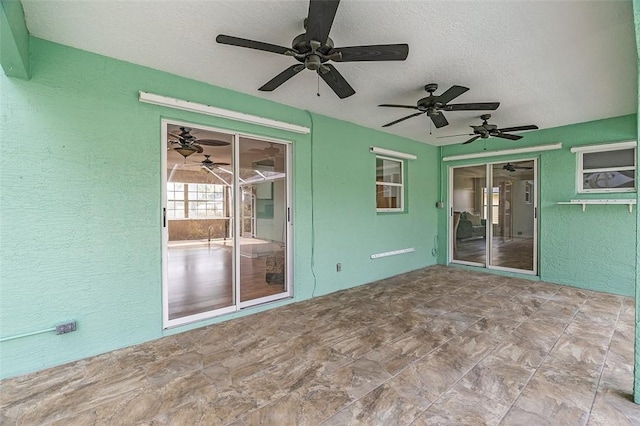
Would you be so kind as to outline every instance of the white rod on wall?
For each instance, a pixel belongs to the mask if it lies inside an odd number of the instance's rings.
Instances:
[[[605,144],[591,145],[579,146],[575,146],[570,149],[572,153],[581,152],[595,151],[610,150],[617,150],[633,148],[637,146],[637,141],[624,141],[622,142],[611,143]]]
[[[371,259],[375,259],[385,257],[402,254],[415,252],[415,248],[406,248],[404,249],[396,250],[392,251],[373,254],[369,255]]]
[[[297,133],[306,134],[310,134],[310,128],[267,118],[225,109],[203,104],[163,96],[141,91],[139,93],[139,101],[142,102],[181,110],[209,115],[234,120]]]
[[[416,155],[400,152],[383,148],[382,148],[371,146],[370,149],[371,152],[379,154],[386,155],[393,157],[415,160],[417,157]]]
[[[486,151],[475,153],[449,156],[442,158],[442,161],[450,161],[480,158],[487,157],[508,155],[524,153],[545,151],[562,149],[562,143],[556,143],[558,144],[553,144],[510,149],[494,151]]]

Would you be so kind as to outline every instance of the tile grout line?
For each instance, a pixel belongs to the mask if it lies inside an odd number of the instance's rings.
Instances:
[[[558,337],[545,356],[533,373],[529,378],[509,407],[499,424],[499,425],[503,425],[504,419],[512,409],[521,396],[522,394],[529,384],[531,380],[537,373],[539,369],[544,363],[547,359],[561,338],[565,334],[566,330],[573,321],[575,317],[584,305],[591,297],[591,295],[585,299],[567,323]]]
[[[621,312],[624,306],[624,299],[622,299],[618,312],[613,330],[610,336],[600,373],[596,385],[596,389],[594,393],[592,402],[588,413],[587,424],[591,416],[597,395],[600,388],[600,384],[603,376],[607,361],[610,350],[611,343],[619,322],[620,318]]]
[[[345,410],[360,400],[374,390],[390,381],[419,361],[445,344],[455,337],[461,334],[483,319],[485,317],[480,317],[466,328],[455,334],[422,356],[418,358],[394,374],[388,379],[370,391],[346,405],[328,417],[322,420],[318,425],[325,423],[333,416]],[[453,309],[442,314],[435,316],[436,319],[455,311]],[[370,353],[376,350],[376,348],[362,355],[360,358],[363,358]],[[410,331],[390,342],[393,342],[399,339],[403,336],[412,332]],[[465,288],[471,284],[467,284],[459,288]],[[434,300],[443,296],[439,296],[429,300]],[[354,360],[344,365],[348,365],[356,361]],[[426,409],[420,413],[416,418],[423,413]],[[482,296],[476,296],[473,300]],[[435,401],[426,408],[428,409]],[[391,315],[397,317],[396,313]],[[414,418],[412,422],[416,419]],[[421,327],[419,326],[415,328]]]
[[[443,396],[462,380],[469,372],[490,355],[494,350],[488,353],[483,357],[469,369],[457,380],[443,392],[440,395],[435,401],[433,401],[431,405],[421,412],[414,418],[410,424],[412,424],[423,414],[427,411],[436,403],[443,398]],[[528,320],[528,318],[519,323],[517,326],[501,340],[497,342],[493,349],[494,349],[498,346],[511,335],[514,331]],[[554,296],[551,296],[534,311],[531,314],[531,315],[536,312]],[[524,292],[523,289],[521,292],[513,296],[512,298],[518,296]],[[478,322],[483,319],[487,319],[483,316],[481,319],[472,324],[469,328],[474,324]],[[509,411],[511,407],[510,406],[505,415]],[[556,291],[554,295],[558,292]]]

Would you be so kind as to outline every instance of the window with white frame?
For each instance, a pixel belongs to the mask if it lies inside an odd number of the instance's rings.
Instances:
[[[577,147],[572,148],[572,152],[578,153],[578,165],[577,188],[579,193],[627,192],[636,191],[636,142],[627,142],[593,146]]]
[[[170,219],[181,219],[185,218],[185,184],[176,182],[167,182],[167,217]]]
[[[404,210],[404,189],[403,162],[402,160],[379,156],[376,156],[376,207],[378,212],[396,212]]]
[[[221,185],[193,183],[167,182],[167,217],[170,219],[202,219],[221,218],[225,217],[224,213],[225,199],[225,187]]]

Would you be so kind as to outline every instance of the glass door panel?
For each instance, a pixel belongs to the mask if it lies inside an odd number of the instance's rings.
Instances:
[[[458,167],[452,169],[452,186],[451,199],[452,211],[451,236],[452,260],[457,262],[484,266],[487,260],[486,253],[486,222],[487,212],[486,193],[487,169],[485,165]]]
[[[534,160],[492,164],[492,187],[493,194],[489,201],[491,205],[490,213],[491,233],[490,266],[529,271],[534,271],[535,259],[535,235],[536,231],[535,220],[535,164]]]
[[[288,230],[287,211],[288,202],[287,173],[287,145],[244,137],[239,137],[239,174],[238,179],[239,191],[242,195],[242,227],[239,240],[239,282],[241,307],[248,306],[282,297],[287,291],[287,234]]]
[[[233,215],[232,184],[232,135],[196,128],[189,128],[175,124],[165,123],[165,133],[167,146],[166,195],[164,230],[166,244],[164,286],[166,317],[169,321],[233,307],[235,303],[233,242],[231,219]]]

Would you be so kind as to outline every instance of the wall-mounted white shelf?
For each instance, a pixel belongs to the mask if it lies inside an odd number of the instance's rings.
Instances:
[[[567,202],[559,202],[556,204],[574,204],[581,205],[583,213],[586,209],[586,205],[613,205],[615,204],[628,205],[629,211],[631,213],[633,209],[633,205],[637,204],[637,199],[573,199]]]

